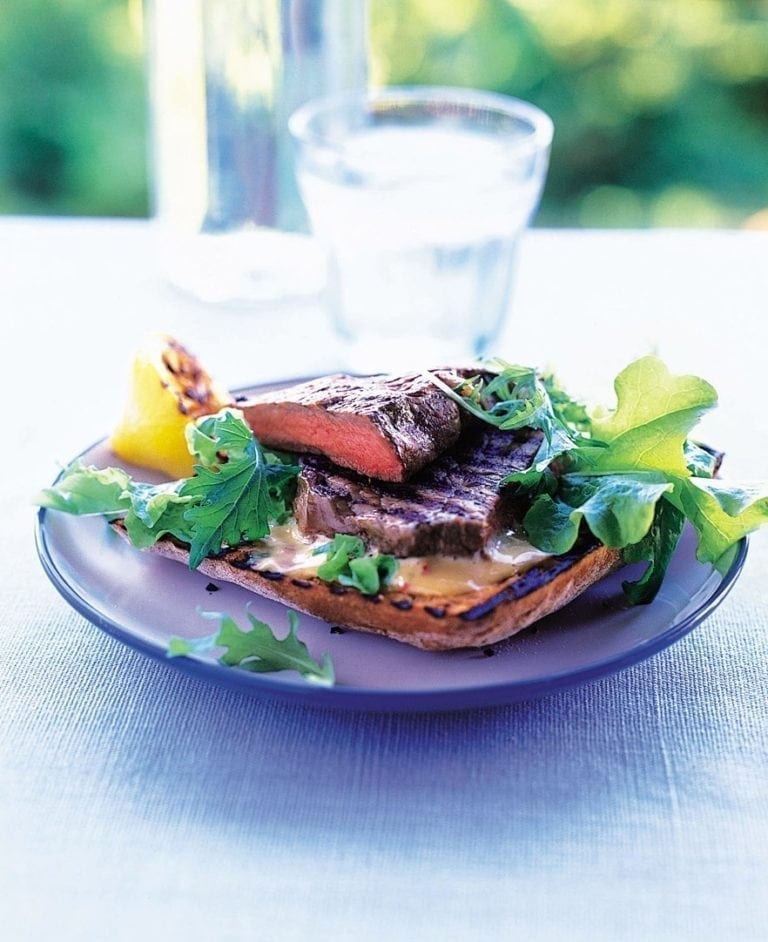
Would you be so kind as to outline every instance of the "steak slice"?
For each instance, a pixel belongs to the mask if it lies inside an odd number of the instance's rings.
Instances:
[[[401,482],[428,464],[458,440],[461,427],[460,408],[422,375],[357,377],[337,374],[237,403],[258,439],[267,446],[290,451],[323,454],[339,465],[380,480]],[[458,383],[459,374],[441,370],[440,375],[448,381],[452,378]]]
[[[541,442],[543,433],[529,429],[503,432],[485,427],[469,427],[455,446],[404,484],[376,482],[342,471],[323,458],[302,457],[294,511],[300,527],[305,533],[344,534],[358,535],[382,552],[401,557],[440,554],[457,556],[470,555],[482,549],[494,531],[513,522],[510,503],[499,489],[499,482],[508,473],[529,468]]]

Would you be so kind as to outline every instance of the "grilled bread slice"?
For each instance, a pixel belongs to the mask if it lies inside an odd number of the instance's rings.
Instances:
[[[578,552],[548,558],[532,568],[493,585],[460,595],[415,596],[396,590],[386,590],[374,596],[365,595],[357,590],[311,577],[252,568],[249,563],[251,552],[248,545],[229,550],[200,564],[199,571],[209,577],[234,583],[258,594],[337,625],[380,634],[427,650],[447,650],[488,645],[509,637],[562,607],[620,565],[620,552],[594,543]],[[189,558],[188,549],[167,536],[146,551],[186,564]],[[118,523],[116,528],[125,535]]]

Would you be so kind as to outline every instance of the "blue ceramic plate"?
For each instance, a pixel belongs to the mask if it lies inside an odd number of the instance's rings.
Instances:
[[[385,638],[352,631],[332,632],[330,624],[302,614],[299,634],[316,657],[328,650],[336,667],[337,685],[329,689],[313,686],[294,673],[257,674],[221,666],[212,656],[166,659],[167,641],[172,635],[206,635],[213,627],[197,613],[198,608],[228,612],[244,625],[246,604],[282,636],[287,630],[286,608],[228,583],[218,583],[218,591],[210,591],[211,579],[175,562],[145,554],[130,547],[99,518],[81,518],[40,510],[37,526],[37,547],[45,571],[63,597],[92,623],[134,648],[193,675],[252,695],[277,697],[325,707],[395,711],[447,710],[500,704],[537,697],[614,673],[650,656],[674,643],[705,619],[725,597],[741,571],[748,547],[744,539],[725,577],[696,561],[694,533],[686,529],[657,599],[649,606],[629,607],[624,602],[620,583],[632,569],[607,577],[563,609],[516,636],[485,651],[467,649],[445,653],[425,652]],[[98,466],[119,465],[141,479],[153,479],[149,472],[118,462],[104,441],[83,452],[82,459]]]

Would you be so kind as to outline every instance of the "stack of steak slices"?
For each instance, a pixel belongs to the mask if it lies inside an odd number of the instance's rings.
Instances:
[[[507,473],[528,469],[541,443],[541,432],[530,429],[503,432],[470,418],[422,373],[399,376],[357,377],[337,374],[237,402],[257,437],[265,446],[300,453],[300,471],[294,511],[300,530],[307,536],[349,534],[361,536],[371,552],[386,553],[399,557],[453,557],[481,566],[490,538],[514,524],[515,506],[499,484]],[[546,558],[527,570],[459,595],[416,596],[392,587],[374,597],[314,578],[295,578],[252,565],[248,547],[231,549],[201,565],[202,572],[229,580],[337,624],[385,634],[420,647],[438,649],[485,645],[506,637],[563,605],[617,565],[617,552],[592,544],[566,556]],[[456,389],[473,370],[437,370],[441,380]]]
[[[528,469],[541,441],[541,433],[530,429],[504,433],[471,419],[422,373],[403,376],[352,377],[341,375],[327,377],[240,404],[249,423],[262,444],[303,454],[294,511],[300,528],[306,534],[351,534],[361,536],[370,548],[399,557],[426,556],[471,556],[483,551],[492,534],[510,524],[510,504],[498,485],[507,472]],[[441,370],[438,375],[453,387],[460,385],[466,370]]]
[[[399,484],[382,482],[340,469],[323,457],[303,457],[294,512],[301,530],[306,533],[350,533],[362,537],[368,545],[397,557],[432,556],[472,556],[483,551],[494,534],[513,525],[512,506],[498,485],[507,472],[527,469],[540,443],[541,433],[524,430],[520,432],[499,432],[486,428],[467,428],[457,443],[407,481]]]

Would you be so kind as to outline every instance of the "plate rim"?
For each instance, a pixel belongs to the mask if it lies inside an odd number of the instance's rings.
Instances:
[[[660,634],[626,651],[572,670],[563,671],[532,680],[512,681],[455,689],[410,690],[397,688],[385,690],[340,684],[327,688],[307,681],[280,680],[212,662],[197,656],[169,657],[164,647],[138,637],[118,621],[89,603],[60,570],[51,552],[46,525],[47,509],[42,507],[37,510],[34,535],[36,550],[45,574],[65,601],[88,621],[115,639],[167,666],[208,682],[254,696],[262,695],[319,707],[374,712],[441,712],[498,706],[525,700],[532,700],[609,676],[651,657],[675,643],[704,621],[729,593],[742,571],[748,552],[748,537],[742,537],[731,565],[708,596],[693,611],[679,621],[675,618]],[[108,441],[105,435],[80,451],[70,462],[77,460]],[[257,387],[250,385],[232,391],[235,396]],[[56,484],[64,473],[63,467],[52,483]],[[262,384],[274,388],[285,383]]]

